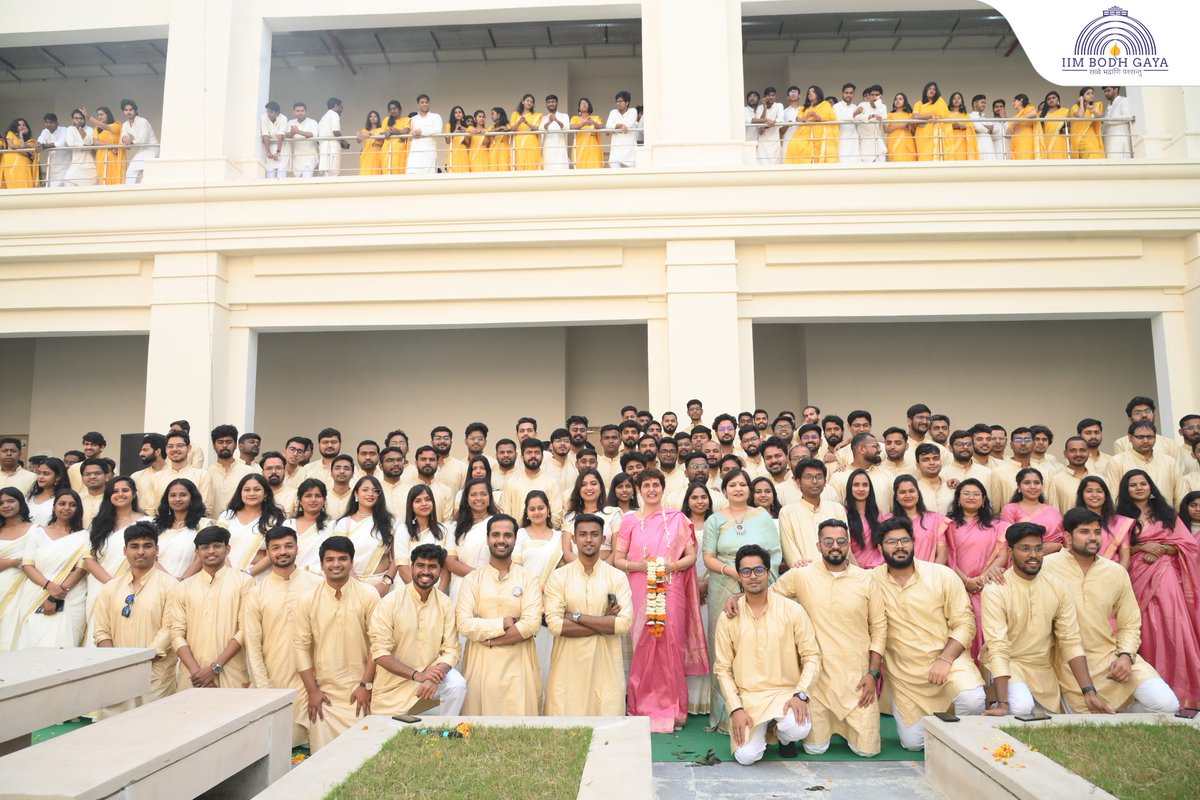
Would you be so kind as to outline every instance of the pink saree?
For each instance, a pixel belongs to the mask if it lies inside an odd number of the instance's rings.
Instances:
[[[649,716],[653,733],[670,733],[687,722],[688,697],[686,675],[708,675],[710,662],[699,605],[694,565],[683,572],[669,574],[666,596],[667,614],[664,634],[660,639],[646,633],[646,572],[629,573],[633,606],[633,619],[630,633],[634,651],[629,678],[627,698],[628,716]],[[641,520],[638,512],[625,514],[618,535],[618,547],[625,550],[631,562],[660,557],[672,562],[682,558],[687,544],[695,541],[694,526],[682,513],[673,509],[664,509]]]
[[[948,519],[940,513],[926,511],[925,513],[910,519],[913,529],[914,546],[913,554],[915,559],[931,562],[935,559],[938,547],[946,538]],[[886,514],[881,518],[885,520],[894,515]],[[882,555],[879,560],[882,564]]]
[[[1129,541],[1129,533],[1135,521],[1131,518],[1120,515],[1114,515],[1102,524],[1102,542],[1100,556],[1115,561],[1120,561],[1120,547]]]
[[[1062,514],[1052,506],[1044,504],[1035,512],[1031,514],[1025,510],[1017,503],[1009,503],[1001,510],[1000,519],[1010,525],[1020,522],[1029,522],[1044,526],[1045,532],[1044,542],[1064,544],[1064,533],[1062,525]]]
[[[948,548],[948,565],[959,570],[969,577],[981,575],[994,553],[997,542],[1003,542],[1005,532],[1009,526],[1006,522],[996,519],[990,528],[982,528],[977,518],[960,527],[952,520],[947,529],[946,535]],[[981,593],[969,594],[976,622],[975,636],[971,649],[972,658],[977,660],[983,641],[981,618]]]
[[[1142,612],[1142,640],[1139,652],[1159,673],[1176,694],[1182,705],[1195,707],[1200,700],[1200,546],[1195,538],[1178,519],[1174,528],[1168,529],[1156,521],[1149,522],[1137,537],[1140,543],[1157,542],[1178,548],[1178,555],[1164,555],[1148,565],[1140,552],[1132,553],[1130,575],[1135,595]]]

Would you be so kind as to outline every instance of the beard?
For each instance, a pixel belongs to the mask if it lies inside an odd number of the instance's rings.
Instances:
[[[899,569],[906,568],[913,564],[913,556],[911,551],[902,557],[897,557],[893,554],[881,550],[881,553],[887,566]]]

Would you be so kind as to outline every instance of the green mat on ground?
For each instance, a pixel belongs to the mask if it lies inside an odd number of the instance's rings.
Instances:
[[[35,744],[62,735],[71,731],[85,726],[91,723],[91,720],[82,717],[79,721],[71,721],[47,727],[33,732],[32,737],[32,743]]]
[[[707,715],[699,716],[692,715],[683,729],[673,734],[652,734],[652,762],[689,762],[702,760],[711,749],[720,761],[733,761],[728,734],[708,733],[704,731],[709,721]],[[893,718],[889,716],[881,716],[881,752],[871,760],[880,761],[923,761],[923,753],[906,750],[900,744]],[[768,745],[763,761],[810,761],[815,762],[864,760],[852,752],[841,737],[835,735],[826,753],[819,755],[808,755],[799,744],[799,756],[795,759],[781,759],[774,744]]]

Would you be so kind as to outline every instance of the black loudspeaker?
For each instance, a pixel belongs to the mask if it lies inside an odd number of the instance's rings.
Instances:
[[[140,455],[144,433],[127,433],[121,435],[118,468],[118,475],[129,476],[143,468]]]

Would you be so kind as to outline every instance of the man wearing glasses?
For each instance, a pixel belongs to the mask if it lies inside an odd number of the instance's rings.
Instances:
[[[813,625],[820,650],[822,667],[807,707],[813,727],[802,744],[807,754],[825,754],[834,733],[841,735],[855,754],[867,758],[878,754],[881,748],[877,692],[887,627],[881,592],[869,572],[849,563],[849,536],[846,523],[836,518],[822,521],[817,540],[822,559],[802,568],[788,570],[772,587],[773,592],[801,604]],[[739,597],[733,596],[726,602],[726,615],[736,617]]]
[[[968,652],[975,635],[975,618],[963,583],[951,568],[935,563],[915,560],[911,523],[905,516],[888,518],[880,525],[881,549],[886,567],[870,571],[882,595],[888,625],[884,655],[893,695],[893,713],[902,746],[913,751],[925,749],[924,716],[953,709],[958,715],[978,715],[984,710],[985,698],[983,679]]]
[[[800,567],[821,557],[817,544],[819,525],[829,519],[847,520],[844,506],[833,500],[823,498],[827,473],[826,464],[812,458],[800,460],[792,472],[800,487],[801,499],[786,504],[780,514],[779,521],[781,544],[785,562],[791,567]]]
[[[1125,473],[1133,469],[1141,469],[1147,472],[1167,503],[1175,508],[1181,496],[1180,491],[1183,487],[1182,472],[1175,458],[1156,449],[1157,435],[1155,424],[1144,418],[1130,424],[1128,431],[1129,449],[1114,455],[1108,465],[1106,475],[1109,486],[1119,486]]]
[[[1061,689],[1055,667],[1055,661],[1065,661],[1082,691],[1088,713],[1113,713],[1112,707],[1102,698],[1093,684],[1080,635],[1075,606],[1068,589],[1059,579],[1041,577],[1044,549],[1045,528],[1035,523],[1021,522],[1009,527],[1005,534],[1012,566],[1006,571],[1004,583],[987,584],[982,593],[982,621],[986,643],[978,657],[989,672],[998,700],[984,715],[998,716],[1031,714],[1035,709],[1057,713],[1061,711]]]
[[[811,620],[802,606],[771,595],[768,591],[770,556],[759,545],[745,545],[736,552],[735,565],[744,593],[736,600],[736,616],[720,615],[714,633],[715,659],[713,673],[730,709],[731,748],[736,760],[747,767],[763,758],[768,727],[774,721],[781,757],[794,758],[797,754],[796,743],[808,736],[812,728],[808,692],[821,672],[821,657]]]
[[[146,694],[104,709],[99,713],[101,718],[144,705],[172,694],[175,689],[175,659],[171,652],[170,633],[165,621],[165,609],[170,591],[178,582],[164,571],[155,567],[158,555],[158,531],[151,522],[145,521],[129,525],[124,532],[124,552],[130,571],[102,585],[94,607],[94,629],[93,640],[97,647],[152,648],[157,652],[151,666],[150,690]]]

